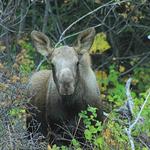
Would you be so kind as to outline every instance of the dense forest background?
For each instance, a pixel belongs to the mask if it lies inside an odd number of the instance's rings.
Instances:
[[[29,98],[26,92],[26,88],[28,80],[31,74],[37,70],[49,68],[49,66],[43,57],[34,50],[30,36],[31,31],[35,30],[44,32],[50,39],[53,46],[59,46],[65,44],[72,45],[78,34],[90,27],[95,27],[96,31],[95,39],[90,51],[94,69],[96,74],[101,93],[101,98],[107,118],[107,122],[100,126],[87,126],[85,134],[87,149],[127,149],[146,150],[150,149],[150,97],[150,9],[150,4],[149,0],[0,0],[0,149],[69,149],[65,146],[47,145],[46,141],[40,140],[43,137],[37,133],[29,140],[27,137],[25,122],[25,108]],[[69,144],[72,149],[81,149],[84,144],[78,142],[74,136]],[[94,110],[89,109],[92,113],[95,114]],[[83,119],[85,119],[83,114]]]

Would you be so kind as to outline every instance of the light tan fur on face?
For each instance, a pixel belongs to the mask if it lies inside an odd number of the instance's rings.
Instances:
[[[78,56],[76,52],[75,52],[73,47],[66,46],[62,46],[60,47],[55,49],[52,54],[51,58],[50,58],[53,65],[53,67],[55,70],[55,82],[57,79],[57,84],[59,92],[62,95],[70,95],[74,93],[75,85],[77,77],[77,71],[76,73],[77,68]]]
[[[38,120],[42,125],[47,124],[51,127],[53,126],[53,123],[57,123],[61,120],[67,120],[74,119],[78,114],[81,110],[86,109],[88,105],[90,105],[98,108],[98,117],[101,121],[103,117],[101,108],[101,104],[99,98],[99,89],[97,84],[95,75],[91,67],[91,62],[90,57],[88,52],[90,48],[94,38],[95,32],[94,28],[91,28],[86,31],[80,34],[74,47],[64,46],[54,49],[50,47],[50,43],[47,36],[42,33],[35,31],[32,34],[32,38],[34,42],[36,48],[38,52],[45,56],[50,55],[50,59],[54,66],[53,71],[49,70],[45,70],[34,73],[30,80],[29,85],[29,91],[31,98],[32,96],[30,103],[36,107],[39,111],[34,118]],[[42,127],[43,133],[47,131]],[[67,109],[71,107],[72,109]],[[27,124],[30,122],[28,120]]]

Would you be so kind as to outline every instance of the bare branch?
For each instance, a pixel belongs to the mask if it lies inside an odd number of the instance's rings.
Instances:
[[[115,4],[113,0],[111,0],[111,1],[99,7],[98,7],[95,9],[86,14],[75,21],[66,28],[61,35],[59,39],[59,42],[57,43],[61,43],[60,42],[67,31],[73,26],[77,23],[82,20],[86,17],[94,13],[104,7],[105,7],[113,5],[117,5],[128,1],[130,0],[124,0],[120,2],[115,2]]]
[[[150,92],[149,91],[148,95],[147,95],[145,100],[138,114],[137,115],[136,119],[134,121],[129,127],[130,128],[125,128],[125,130],[127,134],[131,145],[131,149],[134,150],[135,150],[135,147],[132,135],[131,134],[132,130],[138,122],[140,118],[142,112],[150,96]]]
[[[137,116],[134,122],[131,124],[130,129],[131,130],[132,130],[139,120],[142,112],[150,96],[150,92],[149,92],[140,110],[140,111]]]
[[[127,107],[129,112],[132,117],[133,114],[133,109],[134,105],[130,91],[130,85],[132,80],[133,79],[129,78],[126,84],[126,94],[127,98],[126,107]]]
[[[130,91],[130,87],[132,79],[130,78],[129,78],[126,83],[126,92],[127,100],[124,105],[125,106],[120,107],[117,111],[119,113],[124,117],[128,119],[130,121],[133,115],[133,107],[134,105],[132,97]]]
[[[137,63],[131,68],[125,72],[123,72],[120,76],[120,77],[125,75],[133,70],[139,65],[146,59],[149,57],[150,53],[146,53],[148,54],[145,56]]]

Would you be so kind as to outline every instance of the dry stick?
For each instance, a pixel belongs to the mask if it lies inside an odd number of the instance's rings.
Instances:
[[[45,56],[40,62],[36,69],[36,71],[38,71],[43,63],[47,60]]]
[[[10,130],[10,126],[8,125],[9,138],[10,145],[13,150],[14,146],[12,138],[12,135]]]
[[[45,8],[44,17],[43,21],[42,32],[45,33],[47,26],[49,14],[48,15],[49,7],[49,1],[47,0],[45,0]]]
[[[82,20],[86,17],[94,13],[100,9],[107,6],[119,4],[120,6],[120,4],[128,1],[130,0],[124,0],[120,2],[111,3],[113,2],[113,0],[109,2],[99,7],[98,7],[92,11],[91,11],[78,19],[68,26],[63,32],[60,37],[58,42],[55,47],[60,44],[63,40],[64,39],[62,39],[66,32],[71,28],[73,27],[71,26],[73,26],[78,23],[78,22]]]
[[[132,124],[130,125],[128,129],[126,127],[125,130],[127,134],[131,145],[131,149],[134,150],[135,150],[135,148],[132,135],[131,134],[132,130],[139,120],[142,112],[144,108],[144,107],[146,104],[150,96],[150,92],[149,92],[141,108],[139,113],[138,113],[136,118]]]
[[[73,132],[73,137],[75,137],[78,129],[79,127],[79,125],[81,121],[81,117],[80,117],[77,123],[77,124],[74,134]]]
[[[127,56],[123,57],[115,57],[115,59],[122,60],[124,60],[134,58],[141,57],[147,55],[149,55],[150,53],[150,52],[145,52],[145,53],[134,55]]]
[[[127,71],[122,73],[119,77],[121,77],[135,69],[136,67],[142,63],[145,59],[149,57],[150,53],[146,53],[148,54],[142,58],[138,63],[128,70]]]
[[[30,7],[32,7],[32,5],[33,5],[39,0],[36,0],[34,1],[30,4],[29,5],[26,9],[26,13],[24,15],[19,21],[12,25],[10,26],[13,27],[17,25],[23,21],[23,20],[27,15],[29,11]],[[17,20],[20,16],[15,19]]]
[[[21,32],[22,34],[25,26],[26,20],[26,16],[23,15],[26,14],[27,16],[26,12],[27,14],[26,9],[26,5],[27,5],[26,1],[22,1],[21,4],[21,12],[20,17],[21,19],[24,18],[20,23],[19,25],[19,29],[17,37],[17,39],[20,39],[21,35]]]
[[[107,6],[119,4],[120,6],[120,4],[131,0],[124,0],[120,2],[110,3],[114,1],[113,0],[109,2],[99,7],[98,7],[95,9],[86,14],[75,21],[66,28],[62,33],[60,37],[58,42],[55,44],[55,48],[64,40],[75,35],[80,34],[78,33],[83,32],[81,31],[79,32],[63,38],[63,37],[67,31],[80,21],[84,19],[86,17],[94,13],[100,9]],[[40,63],[36,69],[37,72],[42,64],[46,59],[44,58]],[[94,27],[102,26],[101,25],[103,24],[99,24],[95,26]]]
[[[86,30],[88,29],[86,29],[81,31],[80,31],[70,35],[66,36],[61,40],[57,43],[56,43],[55,47],[56,47],[63,41],[69,38],[79,34],[85,31]],[[96,28],[100,26],[104,25],[104,23],[106,19],[106,18],[111,11],[113,9],[111,8],[106,15],[103,20],[104,21],[100,21],[103,22],[99,24],[92,27]]]
[[[140,118],[142,112],[144,108],[144,107],[146,104],[150,96],[150,92],[149,92],[140,110],[140,111],[137,116],[135,120],[129,128],[130,128],[130,130],[134,127]]]
[[[126,107],[127,107],[129,112],[132,117],[133,114],[133,105],[134,107],[133,101],[130,90],[130,85],[132,80],[133,79],[129,78],[126,84],[126,94],[127,98]]]
[[[17,17],[15,20],[16,20],[20,17],[21,17],[20,20],[9,27],[7,27],[7,26],[3,24],[3,22],[4,18],[3,21],[0,17],[0,27],[1,25],[3,29],[4,28],[7,32],[8,31],[15,33],[16,31],[9,28],[12,27],[13,27],[17,25],[23,21],[27,14],[30,8],[37,0],[36,0],[30,4],[26,9],[26,11],[24,15],[22,16]],[[0,34],[0,38],[4,36],[4,35],[8,33],[6,32],[4,33],[1,35]],[[2,12],[5,13],[5,12],[6,11]],[[6,18],[6,17],[5,16],[5,18]],[[21,31],[21,33],[22,33],[22,32]]]

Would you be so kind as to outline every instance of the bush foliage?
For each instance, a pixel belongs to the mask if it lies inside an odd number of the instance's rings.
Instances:
[[[60,150],[75,149],[79,150],[84,149],[101,149],[105,150],[116,149],[132,149],[129,137],[126,131],[135,121],[150,91],[150,80],[149,76],[150,72],[150,51],[150,42],[149,38],[150,32],[150,24],[149,20],[150,10],[150,4],[148,0],[134,0],[130,1],[124,0],[114,0],[110,1],[106,0],[50,0],[14,1],[2,0],[0,3],[0,149],[47,149]],[[106,117],[106,120],[102,123],[96,120],[96,109],[89,106],[86,111],[82,111],[79,115],[79,121],[83,122],[85,127],[83,131],[84,144],[75,136],[72,137],[68,146],[49,145],[43,137],[38,131],[29,140],[26,128],[26,105],[29,100],[26,90],[27,83],[30,76],[36,69],[50,69],[50,65],[46,61],[37,67],[43,58],[34,50],[30,37],[31,30],[39,30],[45,33],[50,37],[52,45],[71,44],[79,32],[91,26],[96,28],[97,33],[92,47],[90,51],[92,60],[101,94],[102,103]],[[139,120],[131,131],[131,135],[136,150],[148,150],[150,147],[150,97],[142,110]],[[133,105],[132,115],[129,115],[127,102],[128,98],[127,93],[126,83],[129,78],[132,78],[130,89]],[[62,33],[68,28],[64,34]],[[87,15],[90,11],[91,13]]]

